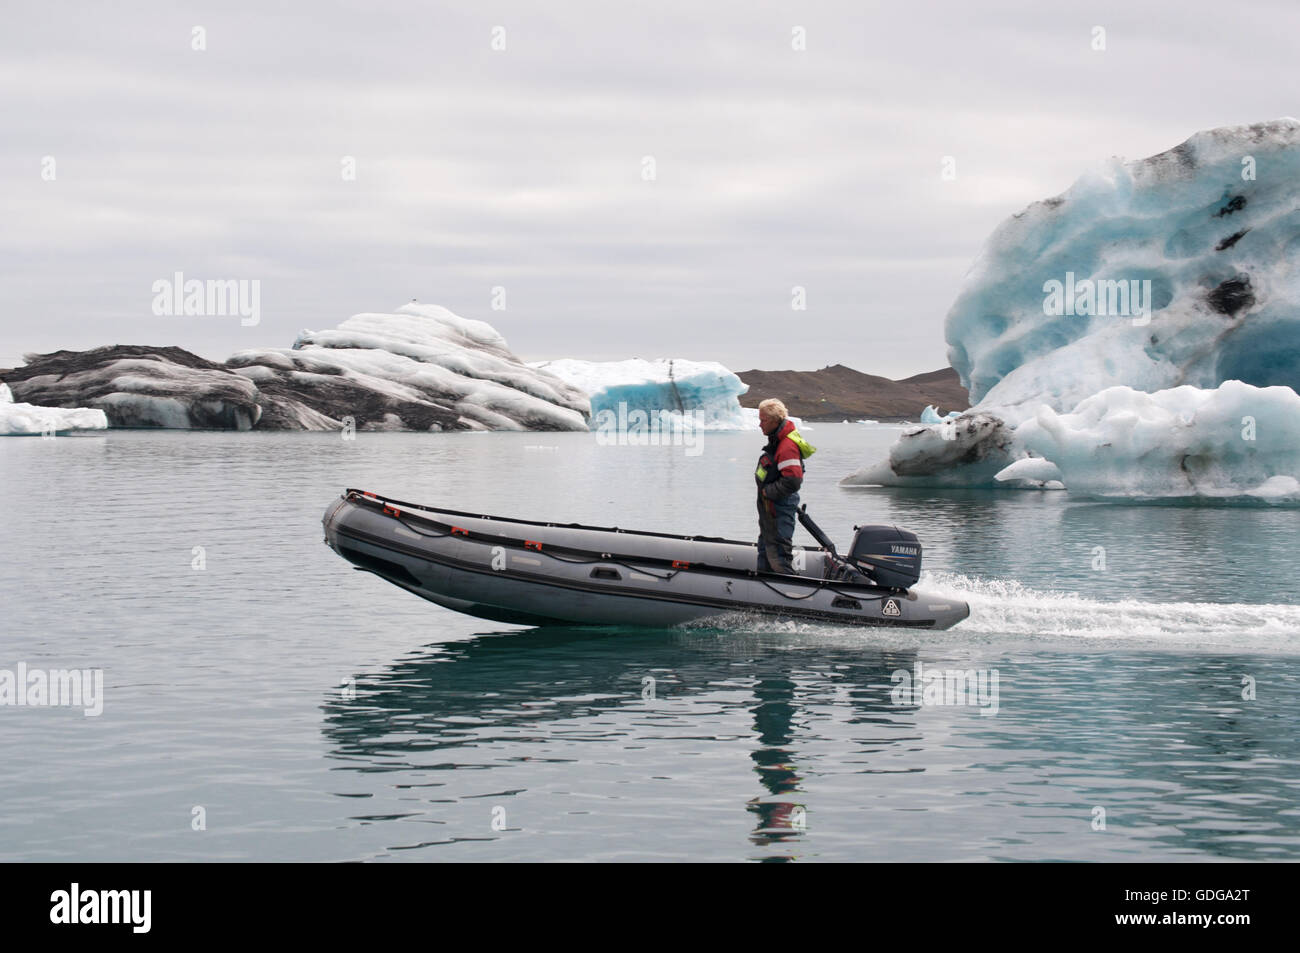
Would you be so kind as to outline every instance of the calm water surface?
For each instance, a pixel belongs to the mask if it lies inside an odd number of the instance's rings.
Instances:
[[[884,451],[897,431],[884,426],[820,425],[803,500],[841,546],[855,523],[892,522],[916,531],[926,545],[926,589],[968,599],[973,617],[948,633],[858,630],[779,622],[659,631],[516,628],[455,615],[352,568],[322,545],[321,511],[347,485],[397,498],[505,515],[753,538],[752,471],[761,435],[706,434],[696,455],[677,447],[608,447],[583,434],[358,435],[111,432],[105,435],[0,440],[0,473],[9,498],[0,548],[0,667],[102,668],[103,715],[65,708],[0,707],[0,858],[7,860],[1300,860],[1300,607],[1295,603],[1297,508],[1149,506],[1072,500],[1060,493],[841,489],[836,480]],[[894,673],[920,668],[997,672],[997,705],[897,704]]]

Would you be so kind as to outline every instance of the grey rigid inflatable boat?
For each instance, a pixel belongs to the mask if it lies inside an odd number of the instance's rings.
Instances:
[[[757,545],[714,537],[687,536],[501,518],[391,500],[351,488],[327,507],[323,519],[326,545],[354,565],[441,606],[489,620],[528,625],[626,625],[664,627],[722,616],[785,618],[838,624],[948,629],[969,616],[965,602],[928,595],[906,587],[919,576],[920,547],[913,535],[888,527],[860,527],[847,562],[819,532],[824,548],[795,547],[795,575],[757,571]]]

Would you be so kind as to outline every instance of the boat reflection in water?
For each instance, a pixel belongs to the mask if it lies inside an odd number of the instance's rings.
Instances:
[[[368,813],[366,819],[425,819],[451,829],[457,825],[452,805],[476,798],[542,798],[526,809],[532,819],[545,806],[559,830],[569,814],[597,813],[623,819],[602,830],[605,844],[623,840],[621,857],[664,859],[700,859],[701,854],[653,849],[661,828],[651,815],[664,809],[682,825],[709,824],[728,800],[747,816],[748,841],[765,851],[753,860],[790,861],[812,825],[813,811],[805,802],[801,739],[825,742],[804,703],[836,707],[835,728],[853,730],[854,763],[848,771],[871,773],[870,753],[917,737],[913,708],[890,703],[890,672],[913,667],[915,652],[871,649],[835,638],[800,657],[788,651],[792,640],[810,641],[813,635],[685,630],[548,628],[479,635],[467,641],[436,645],[372,674],[355,676],[355,697],[333,697],[325,703],[324,733],[336,758],[374,783],[376,774],[394,775],[374,796],[402,802],[390,813]],[[757,785],[736,772],[736,745],[744,745]],[[477,826],[429,844],[483,838]],[[582,812],[563,809],[582,791]],[[512,822],[524,811],[509,808]]]

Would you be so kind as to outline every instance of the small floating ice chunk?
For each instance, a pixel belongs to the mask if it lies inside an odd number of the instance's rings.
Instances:
[[[922,412],[920,416],[920,422],[924,424],[939,424],[946,420],[955,419],[961,416],[962,411],[952,411],[945,415],[939,415],[937,407],[927,405]]]
[[[1049,460],[1039,457],[1023,457],[999,471],[994,477],[998,482],[1011,483],[1042,488],[1058,488],[1063,487],[1061,470]],[[1050,482],[1055,487],[1047,487]]]
[[[107,430],[107,418],[104,411],[90,408],[59,408],[39,406],[27,403],[15,403],[10,388],[0,381],[0,435],[28,435],[64,432],[79,430]]]

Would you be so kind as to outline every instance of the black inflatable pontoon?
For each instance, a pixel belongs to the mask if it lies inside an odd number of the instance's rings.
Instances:
[[[849,555],[843,559],[803,513],[801,518],[824,548],[794,547],[795,576],[757,571],[756,544],[711,537],[685,536],[493,517],[390,500],[351,488],[324,513],[325,542],[344,559],[430,601],[467,614],[497,621],[530,625],[565,624],[664,626],[729,615],[775,617],[843,624],[948,629],[970,615],[966,602],[927,595],[910,588],[920,575],[921,547],[915,536],[892,527],[858,527]]]

